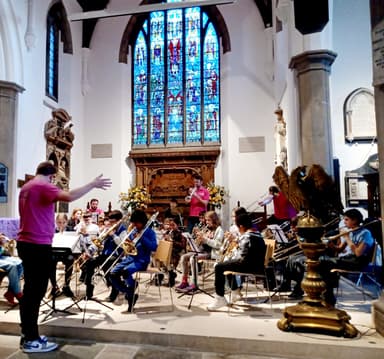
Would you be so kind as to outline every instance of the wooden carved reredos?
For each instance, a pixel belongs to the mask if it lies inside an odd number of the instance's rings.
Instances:
[[[166,149],[138,150],[130,151],[130,156],[134,161],[136,168],[136,185],[147,187],[152,199],[149,210],[152,212],[159,211],[161,220],[163,219],[161,215],[169,205],[169,200],[174,197],[178,200],[179,207],[183,208],[184,218],[188,217],[188,207],[185,203],[184,199],[187,194],[189,188],[193,186],[193,175],[198,174],[202,176],[204,185],[214,180],[214,171],[217,159],[220,153],[220,147],[212,147],[206,148],[200,148],[173,150]]]

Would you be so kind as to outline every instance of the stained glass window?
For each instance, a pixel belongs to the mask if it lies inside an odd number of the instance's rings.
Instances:
[[[199,7],[152,12],[145,21],[137,36],[132,54],[133,74],[133,147],[160,146],[181,146],[218,144],[220,140],[220,91],[219,72],[220,50],[217,32],[208,15]],[[168,2],[176,2],[180,0],[168,0]]]
[[[59,30],[58,25],[55,21],[55,17],[48,14],[47,21],[47,30],[46,53],[46,95],[55,100],[56,102],[58,99],[58,66],[59,44]]]

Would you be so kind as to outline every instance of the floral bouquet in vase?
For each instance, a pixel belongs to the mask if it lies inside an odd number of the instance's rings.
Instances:
[[[121,203],[121,207],[122,211],[127,212],[131,212],[137,209],[146,210],[147,206],[151,201],[151,198],[145,186],[136,186],[129,189],[128,192],[121,192],[119,195],[119,202]]]
[[[229,194],[228,193],[223,186],[215,185],[215,184],[211,182],[207,184],[207,188],[210,194],[209,205],[213,207],[214,208],[220,209],[222,205],[226,204],[226,198]]]

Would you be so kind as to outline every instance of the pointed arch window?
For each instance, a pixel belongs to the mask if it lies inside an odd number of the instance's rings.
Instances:
[[[45,81],[45,95],[58,102],[59,72],[59,59],[60,51],[69,54],[73,53],[72,39],[70,27],[67,17],[66,11],[62,2],[57,0],[50,8],[47,15],[46,44],[46,58]],[[62,50],[60,50],[60,44],[59,39],[62,43]]]
[[[211,145],[220,143],[220,50],[217,30],[206,12],[200,7],[153,12],[148,15],[138,33],[134,43],[132,55],[133,72],[132,85],[133,121],[132,142],[133,148],[148,147],[174,147]],[[180,0],[167,1],[176,2]]]
[[[46,87],[45,85],[46,95],[56,101],[58,100],[58,77],[59,55],[59,26],[55,20],[56,18],[53,14],[49,13],[47,17],[47,29],[46,52]]]

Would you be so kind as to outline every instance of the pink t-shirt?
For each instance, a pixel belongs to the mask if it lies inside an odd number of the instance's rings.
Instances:
[[[194,196],[192,196],[190,204],[190,216],[193,217],[198,217],[200,212],[202,211],[206,211],[207,210],[207,206],[206,206],[202,203]],[[196,190],[196,194],[202,199],[208,201],[210,197],[209,192],[205,187],[201,186],[200,188]]]
[[[50,245],[55,231],[54,208],[54,204],[57,198],[58,194],[61,190],[53,184],[42,181],[41,179],[35,178],[26,183],[22,188],[20,192],[19,199],[20,229],[18,233],[18,241],[33,243],[38,244]]]

